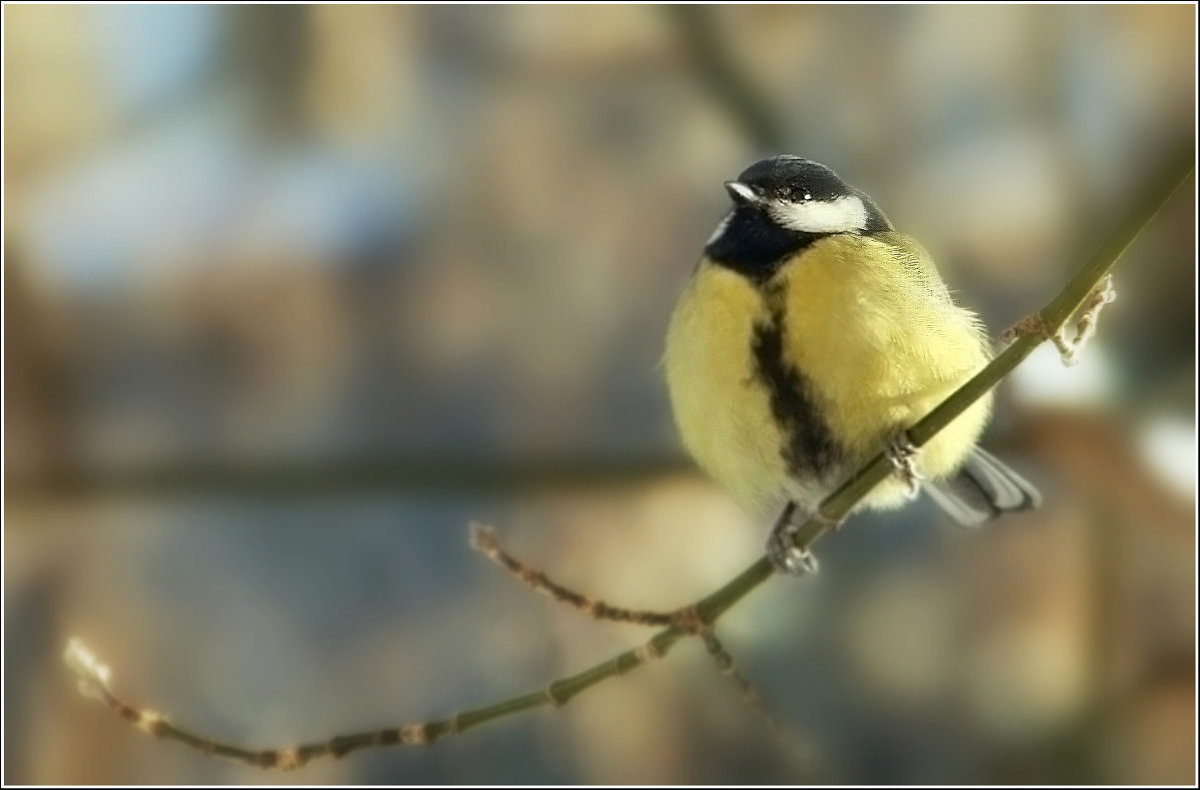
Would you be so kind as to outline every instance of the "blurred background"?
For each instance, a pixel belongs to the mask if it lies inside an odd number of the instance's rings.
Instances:
[[[658,366],[668,315],[727,199],[720,185],[764,153],[795,152],[837,168],[934,252],[959,300],[979,310],[996,333],[1049,300],[1097,245],[1166,155],[1195,132],[1195,7],[571,7],[4,7],[4,780],[17,783],[476,782],[1193,783],[1195,748],[1195,186],[1192,180],[1121,261],[1118,292],[1081,364],[1068,370],[1044,347],[1002,386],[988,444],[1043,487],[1045,508],[971,534],[954,529],[925,499],[902,512],[860,517],[821,544],[818,578],[773,581],[722,620],[721,636],[807,754],[799,761],[780,748],[695,645],[566,706],[499,722],[428,749],[395,749],[315,762],[298,774],[265,774],[145,737],[77,693],[59,658],[68,636],[80,636],[112,665],[116,690],[217,738],[268,747],[437,716],[539,687],[644,639],[638,628],[592,623],[531,594],[466,548],[469,521],[496,523],[508,548],[568,583],[624,606],[674,607],[715,588],[760,555],[767,525],[752,523],[681,455]]]

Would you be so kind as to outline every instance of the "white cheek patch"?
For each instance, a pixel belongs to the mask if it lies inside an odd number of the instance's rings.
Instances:
[[[728,227],[734,213],[732,210],[719,223],[713,232],[705,243],[706,247],[717,241],[724,233]]]
[[[773,218],[782,226],[792,230],[813,233],[834,233],[847,232],[865,229],[868,221],[868,213],[862,199],[856,196],[842,196],[831,201],[783,202],[772,202],[769,206],[769,211]]]

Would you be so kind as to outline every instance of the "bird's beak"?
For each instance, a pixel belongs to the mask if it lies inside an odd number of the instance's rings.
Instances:
[[[727,181],[724,185],[734,203],[740,205],[752,205],[759,202],[759,198],[755,191],[749,186],[743,183],[736,181]]]

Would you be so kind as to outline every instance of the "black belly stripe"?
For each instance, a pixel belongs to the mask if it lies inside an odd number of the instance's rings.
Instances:
[[[756,364],[756,373],[767,389],[773,416],[785,435],[781,453],[789,474],[798,477],[823,477],[837,467],[844,454],[817,407],[814,391],[808,378],[797,367],[786,360],[783,353],[786,313],[779,299],[767,293],[767,300],[771,308],[771,318],[755,326],[752,348]]]

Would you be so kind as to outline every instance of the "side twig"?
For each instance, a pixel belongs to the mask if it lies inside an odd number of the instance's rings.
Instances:
[[[719,673],[729,678],[733,683],[741,700],[766,726],[771,735],[787,749],[789,753],[797,757],[804,757],[806,750],[798,737],[787,728],[767,705],[758,690],[738,668],[732,655],[717,636],[713,627],[705,627],[697,633]]]
[[[711,634],[705,645],[720,665],[728,655],[712,635],[710,625],[775,573],[771,560],[763,556],[711,595],[672,614],[672,623],[644,643],[578,673],[554,681],[545,688],[490,705],[463,711],[449,718],[335,737],[327,741],[280,749],[248,749],[214,740],[180,727],[158,713],[132,705],[112,694],[109,670],[77,641],[70,642],[64,659],[79,678],[81,692],[101,701],[123,718],[154,736],[176,740],[205,753],[261,767],[296,768],[319,756],[340,757],[355,750],[376,746],[428,744],[495,720],[540,707],[559,707],[592,687],[666,655],[680,641],[688,636]],[[1192,172],[1195,146],[1190,141],[1179,149],[1135,203],[1129,215],[1051,303],[1036,315],[1052,336],[1088,301],[1089,297],[1122,254]],[[983,369],[906,432],[913,447],[921,447],[1023,361],[1046,337],[1035,333],[1021,335]],[[878,454],[822,501],[815,514],[790,536],[797,550],[805,551],[846,516],[858,501],[894,470],[886,453]],[[553,596],[553,590],[572,592],[551,583],[543,576],[530,585]],[[1091,317],[1079,334],[1093,333],[1097,308],[1090,308]],[[514,560],[513,573],[523,566]]]
[[[679,613],[631,609],[612,606],[601,600],[579,593],[552,580],[542,571],[517,559],[503,550],[500,546],[494,528],[478,523],[470,525],[470,546],[496,564],[508,571],[530,589],[567,605],[594,619],[630,623],[649,626],[669,626],[679,622]]]
[[[1087,301],[1080,307],[1073,340],[1067,338],[1065,326],[1054,332],[1050,331],[1040,313],[1026,317],[1001,334],[1004,342],[1012,342],[1021,336],[1027,334],[1040,335],[1050,340],[1059,352],[1064,365],[1071,366],[1079,361],[1082,350],[1095,333],[1100,313],[1104,306],[1116,300],[1117,293],[1114,287],[1111,274],[1105,274],[1103,280],[1089,295]]]
[[[565,604],[591,618],[650,626],[676,625],[688,633],[699,637],[720,674],[729,677],[737,688],[741,701],[766,724],[770,733],[794,752],[798,753],[797,742],[767,707],[758,691],[738,669],[732,656],[717,637],[713,628],[702,621],[693,606],[671,612],[658,612],[614,607],[598,599],[578,592],[553,581],[542,571],[517,559],[501,548],[496,532],[492,526],[475,523],[470,526],[470,546],[509,572],[532,590]]]

